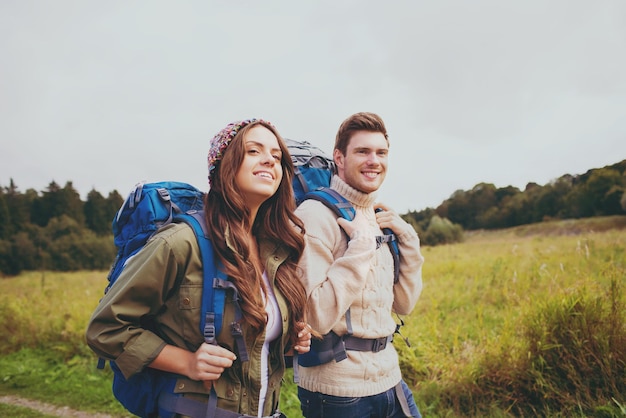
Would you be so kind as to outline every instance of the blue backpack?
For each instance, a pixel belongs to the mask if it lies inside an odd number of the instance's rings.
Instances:
[[[115,245],[119,250],[108,276],[108,283],[105,293],[113,286],[129,259],[143,248],[148,240],[162,227],[173,222],[186,222],[191,226],[198,240],[202,258],[204,281],[202,303],[201,331],[207,343],[216,344],[216,339],[222,327],[222,318],[227,291],[232,289],[236,312],[236,320],[241,319],[241,311],[238,307],[237,290],[220,269],[220,263],[216,261],[212,245],[208,238],[202,210],[203,206],[204,193],[189,184],[177,182],[161,182],[157,183],[138,184],[130,193],[117,213],[112,224]],[[111,360],[110,365],[113,372],[113,392],[118,401],[133,414],[143,417],[156,416],[166,417],[174,415],[176,410],[187,415],[182,397],[174,394],[174,387],[177,379],[176,375],[147,368],[126,380],[115,362]],[[238,349],[238,358],[245,362],[248,358],[240,327],[230,327]],[[99,359],[98,368],[104,368],[104,359]],[[216,408],[215,403],[208,405]]]
[[[294,165],[295,171],[292,186],[297,206],[305,200],[310,199],[314,199],[323,203],[339,216],[350,220],[354,219],[355,211],[351,203],[338,193],[329,188],[332,175],[335,170],[334,161],[320,149],[305,141],[301,142],[289,139],[284,139],[287,145]]]

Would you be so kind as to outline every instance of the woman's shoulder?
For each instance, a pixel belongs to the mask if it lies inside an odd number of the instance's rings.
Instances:
[[[187,242],[196,241],[195,233],[191,227],[184,222],[177,222],[168,224],[158,229],[151,239],[152,240],[161,240],[167,242],[171,245]]]
[[[159,229],[152,237],[145,246],[151,248],[147,252],[159,257],[168,257],[170,253],[178,263],[187,264],[190,260],[194,260],[201,264],[200,246],[193,230],[188,224],[183,222],[169,224]]]

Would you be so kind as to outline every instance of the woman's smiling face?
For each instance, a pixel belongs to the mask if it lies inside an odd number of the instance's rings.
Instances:
[[[235,177],[235,181],[243,196],[249,204],[259,206],[266,200],[275,194],[282,180],[283,172],[281,163],[282,153],[276,136],[268,129],[262,126],[255,126],[247,132],[244,139],[245,147],[245,155]]]

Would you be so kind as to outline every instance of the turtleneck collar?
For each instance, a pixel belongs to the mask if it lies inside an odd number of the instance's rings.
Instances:
[[[371,207],[375,203],[377,196],[377,192],[373,192],[368,194],[357,190],[346,183],[337,175],[333,175],[330,186],[342,195],[356,207],[365,207],[363,208]]]

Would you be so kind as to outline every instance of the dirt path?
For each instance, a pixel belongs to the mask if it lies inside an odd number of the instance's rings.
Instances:
[[[34,400],[8,395],[10,396],[0,396],[0,403],[9,404],[32,409],[48,415],[67,418],[71,417],[74,418],[114,418],[110,415],[89,412],[73,410],[68,407],[60,407],[55,405],[49,404]]]

